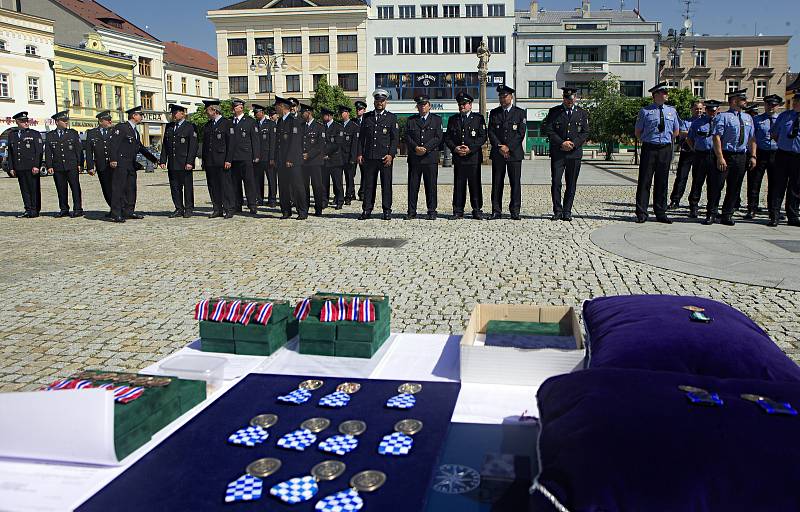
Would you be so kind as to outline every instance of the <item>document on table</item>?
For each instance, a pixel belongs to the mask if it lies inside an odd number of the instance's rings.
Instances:
[[[71,510],[73,505],[84,500],[88,490],[96,487],[95,482],[102,473],[108,472],[110,468],[102,468],[87,466],[54,464],[28,461],[22,462],[0,460],[0,511],[19,511],[51,512]]]

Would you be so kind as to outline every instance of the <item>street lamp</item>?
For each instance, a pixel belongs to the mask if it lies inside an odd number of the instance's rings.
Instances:
[[[275,54],[273,44],[268,44],[265,51],[251,56],[251,62],[249,69],[253,72],[260,70],[266,70],[266,75],[271,89],[275,89],[272,83],[272,76],[279,71],[288,71],[288,66],[284,54]],[[267,91],[268,94],[272,91]]]

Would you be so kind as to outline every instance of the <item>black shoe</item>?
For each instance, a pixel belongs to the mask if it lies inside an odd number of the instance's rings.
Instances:
[[[780,221],[786,220],[786,218],[784,214],[783,213],[779,213],[778,218],[779,222]]]
[[[437,214],[435,213],[428,213],[426,217],[428,221],[429,220],[436,220],[437,216]]]
[[[562,220],[563,216],[561,213],[555,214],[555,213],[551,216],[550,220],[553,221],[555,221]]]
[[[84,211],[82,210],[76,210],[78,211],[74,211],[71,215],[71,217],[75,218],[78,217],[83,217],[84,215]]]
[[[114,217],[112,213],[110,212],[109,212],[104,215],[104,218],[112,219]]]
[[[183,215],[183,211],[181,210],[175,210],[167,217],[172,218],[182,217]]]
[[[121,216],[117,216],[112,218],[113,222],[118,223],[122,223],[126,222],[125,218]]]
[[[768,221],[767,226],[770,227],[777,227],[779,224],[776,218],[773,217]]]
[[[266,204],[267,207],[273,208],[277,206],[277,203],[274,201],[268,201]]]
[[[572,220],[572,216],[569,214],[565,214],[562,219],[564,221],[571,222]]]
[[[656,222],[667,224],[672,224],[673,222],[670,218],[665,215],[661,216],[657,216],[656,220],[658,221]]]
[[[747,220],[751,220],[754,219],[755,215],[755,211],[751,209],[748,209],[747,213],[744,215],[743,219]]]
[[[489,220],[497,220],[502,219],[502,214],[498,212],[494,213],[493,212],[489,218]]]
[[[800,227],[800,220],[798,219],[791,219],[787,221],[787,225],[795,227]]]
[[[734,226],[736,224],[735,223],[730,215],[723,215],[720,220],[720,223],[724,225],[730,226]]]
[[[349,206],[351,205],[351,201],[353,200],[349,199],[345,199],[344,204],[345,205]]]
[[[371,213],[363,212],[362,213],[358,218],[358,220],[369,220],[371,217]]]
[[[357,200],[360,202],[363,202],[364,198],[363,200],[363,195],[361,194],[360,193]]]
[[[675,209],[679,207],[680,205],[678,201],[671,201],[668,206],[667,209]]]
[[[297,216],[296,220],[306,220],[308,217],[308,215],[306,214],[302,214]]]
[[[486,220],[487,217],[485,216],[483,212],[479,211],[473,211],[472,214],[472,219],[477,220]]]
[[[264,200],[262,199],[258,199],[256,202],[258,206],[264,206]]]
[[[230,210],[225,212],[223,218],[225,219],[229,219],[233,218],[234,215],[232,210],[231,212]]]
[[[464,218],[464,214],[462,213],[454,213],[453,215],[453,219],[455,220],[459,219],[463,219]]]
[[[280,218],[281,220],[285,220],[291,218],[292,215],[290,214],[282,214]]]
[[[70,214],[69,213],[68,211],[60,211],[54,215],[54,218],[61,218],[66,217]]]
[[[521,220],[521,217],[519,213],[511,213],[510,218],[513,220]]]
[[[403,218],[403,220],[414,220],[417,218],[417,214],[415,213],[407,213]]]
[[[641,224],[641,223],[645,223],[648,219],[649,218],[645,215],[637,215],[636,217],[636,221],[634,222]]]
[[[210,216],[209,218],[218,218],[223,217],[223,213],[219,211],[213,211]]]
[[[382,216],[382,220],[388,221],[391,220],[391,213],[385,212],[384,212]]]
[[[32,218],[32,214],[29,212],[25,212],[15,217],[19,219],[28,218]]]
[[[139,214],[134,213],[125,217],[128,219],[136,220],[140,220],[144,218],[145,217]]]
[[[322,211],[320,210],[316,210],[313,215],[316,217],[322,217]]]
[[[191,210],[185,210],[183,214],[184,219],[185,218],[189,218],[192,217],[193,213],[193,211]]]
[[[252,216],[257,216],[258,214],[258,209],[256,208],[250,208],[249,211]]]
[[[39,212],[31,212],[30,214],[30,218],[38,218],[40,216]]]
[[[694,219],[698,218],[698,208],[693,206],[689,208],[691,209],[690,210],[688,216],[689,218]]]
[[[703,225],[713,225],[715,222],[715,215],[708,214],[702,222]]]

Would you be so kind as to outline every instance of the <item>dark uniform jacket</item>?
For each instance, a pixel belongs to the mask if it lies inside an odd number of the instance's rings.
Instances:
[[[216,167],[217,168],[223,167],[227,159],[229,143],[231,136],[230,128],[231,128],[230,120],[221,117],[217,123],[212,119],[205,125],[203,132],[202,157],[204,168]]]
[[[114,127],[110,144],[110,162],[116,161],[119,168],[125,169],[130,168],[137,169],[136,156],[139,152],[154,164],[159,161],[141,142],[137,135],[136,131],[128,121],[118,124]]]
[[[99,171],[103,171],[109,167],[109,152],[110,142],[113,131],[113,127],[106,128],[105,136],[103,136],[100,126],[87,131],[84,146],[87,169],[95,169]]]
[[[583,155],[582,147],[587,140],[589,135],[588,112],[577,105],[573,107],[572,116],[567,116],[567,109],[562,104],[550,108],[542,124],[542,133],[549,138],[551,158],[581,159]],[[575,148],[570,151],[561,151],[561,144],[569,140],[575,144]]]
[[[489,118],[488,135],[492,147],[490,157],[493,158],[503,158],[498,146],[503,145],[508,146],[510,153],[507,161],[521,161],[524,157],[523,142],[525,138],[526,129],[526,114],[524,110],[515,106],[511,106],[510,111],[506,113],[501,105],[491,110]]]
[[[44,154],[44,146],[40,131],[29,129],[13,129],[9,135],[8,152],[4,167],[7,171],[13,170],[17,171],[24,170],[28,170],[41,167]]]
[[[343,125],[344,136],[341,142],[343,164],[354,164],[358,155],[358,142],[360,125],[356,120],[352,119],[345,125]]]
[[[365,159],[382,159],[387,155],[396,156],[399,140],[399,128],[396,115],[394,113],[384,110],[382,114],[377,115],[375,110],[363,114],[359,133],[358,154]]]
[[[447,131],[444,137],[445,143],[452,153],[453,161],[454,164],[474,165],[480,163],[482,159],[482,147],[485,143],[487,139],[487,134],[484,119],[482,115],[478,113],[471,112],[464,124],[461,113],[449,117]],[[466,145],[471,152],[467,155],[462,157],[456,153],[455,148],[462,145]]]
[[[265,117],[262,121],[257,123],[260,139],[260,163],[264,163],[268,164],[270,161],[275,160],[275,145],[276,123],[267,117]]]
[[[408,159],[408,164],[438,164],[439,160],[439,151],[443,141],[442,120],[438,115],[430,113],[424,121],[420,114],[415,114],[409,117],[406,127],[405,141],[407,145]],[[416,154],[415,149],[418,146],[426,148],[427,152],[421,156]]]
[[[79,135],[77,131],[73,129],[63,129],[61,138],[58,135],[58,129],[46,133],[45,139],[45,167],[57,171],[81,170],[83,165],[83,160],[82,143]]]
[[[173,122],[167,124],[165,129],[163,146],[159,162],[161,164],[168,163],[168,170],[185,170],[186,164],[195,166],[195,161],[198,151],[198,141],[195,127],[191,122],[184,120],[179,127]]]
[[[314,119],[310,125],[304,121],[301,120],[303,132],[303,153],[307,155],[307,159],[303,160],[303,165],[312,166],[322,166],[325,147],[325,140],[323,136],[324,132],[324,126]]]
[[[343,126],[334,120],[329,126],[324,125],[324,140],[325,144],[324,155],[325,156],[324,163],[325,167],[341,167],[343,164],[343,157],[342,142],[345,137]]]
[[[261,151],[259,134],[256,120],[247,116],[243,116],[241,120],[234,127],[234,119],[230,120],[230,130],[231,137],[227,162],[249,161],[253,161],[260,158]]]
[[[290,114],[285,120],[281,118],[277,120],[275,143],[275,156],[276,166],[284,167],[287,162],[291,162],[296,167],[303,165],[303,137],[304,123]]]

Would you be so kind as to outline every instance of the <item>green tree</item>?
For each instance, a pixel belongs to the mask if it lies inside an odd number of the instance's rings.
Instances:
[[[615,145],[627,140],[633,135],[636,117],[640,108],[647,104],[647,100],[643,98],[624,96],[620,91],[619,76],[611,75],[607,80],[595,80],[589,83],[590,94],[582,104],[588,110],[590,122],[590,139],[599,143],[604,151],[606,160],[611,160],[613,150]]]
[[[188,116],[190,121],[198,128],[198,136],[202,140],[203,129],[209,120],[203,105],[197,107],[196,111],[192,113]],[[233,108],[231,100],[224,100],[220,102],[223,117],[229,118],[233,117]],[[249,114],[250,110],[245,107],[245,115]]]
[[[681,119],[690,119],[692,115],[691,110],[692,103],[700,99],[694,95],[691,90],[687,88],[681,89],[670,89],[667,104],[674,106],[678,112]]]
[[[311,105],[313,109],[315,118],[319,118],[321,108],[327,108],[336,113],[336,118],[340,119],[338,112],[339,105],[347,105],[352,111],[354,106],[352,100],[347,96],[342,88],[338,86],[332,86],[328,83],[326,78],[322,76],[316,87],[315,95],[311,100]]]

